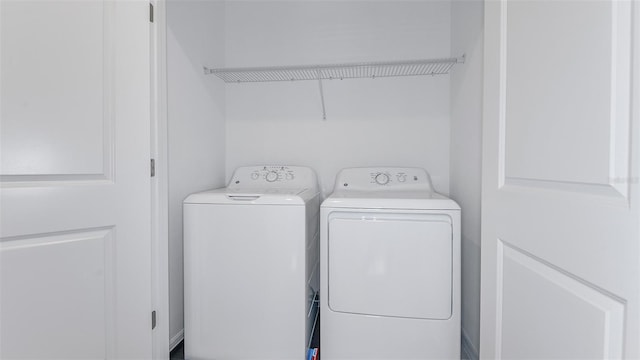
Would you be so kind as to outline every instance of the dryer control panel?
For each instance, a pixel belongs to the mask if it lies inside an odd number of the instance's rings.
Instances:
[[[431,179],[428,173],[422,168],[379,167],[370,167],[366,168],[350,168],[344,169],[337,175],[336,180],[335,189],[364,191],[387,190],[393,189],[394,190],[427,190],[432,191]]]
[[[257,166],[240,167],[236,169],[227,188],[313,188],[317,186],[317,181],[315,173],[312,169],[306,167],[277,165],[263,165]]]

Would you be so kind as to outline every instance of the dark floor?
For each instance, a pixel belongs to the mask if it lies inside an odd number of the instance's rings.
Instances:
[[[184,341],[182,341],[171,351],[170,356],[170,360],[183,360],[184,358]]]
[[[317,316],[317,321],[315,327],[310,346],[312,348],[320,348],[320,316],[319,312]]]

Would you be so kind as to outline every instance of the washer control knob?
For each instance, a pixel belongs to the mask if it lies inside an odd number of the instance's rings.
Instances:
[[[259,173],[255,172],[251,174],[251,179],[253,180],[257,180],[259,177]]]
[[[265,179],[268,182],[273,182],[277,180],[278,180],[278,173],[275,171],[271,171],[266,174]]]
[[[390,179],[388,175],[383,173],[380,173],[375,176],[375,182],[380,185],[386,185],[388,182],[389,184]]]
[[[401,182],[405,182],[407,178],[408,177],[404,174],[398,174],[397,177],[398,181]]]

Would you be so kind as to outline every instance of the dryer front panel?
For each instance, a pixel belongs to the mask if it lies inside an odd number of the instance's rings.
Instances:
[[[334,212],[328,218],[328,306],[332,311],[358,314],[423,319],[449,319],[452,313],[452,219],[446,215],[410,213],[346,212]]]

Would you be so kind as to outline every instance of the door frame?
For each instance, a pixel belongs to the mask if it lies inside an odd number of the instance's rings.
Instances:
[[[170,355],[169,322],[169,268],[168,235],[168,140],[167,91],[166,32],[166,0],[150,0],[150,4],[153,8],[153,22],[150,22],[151,32],[151,89],[151,141],[150,158],[154,160],[154,167],[155,175],[151,180],[151,212],[152,294],[152,303],[153,309],[156,313],[156,326],[152,332],[153,347],[152,352],[154,359],[167,359]]]

